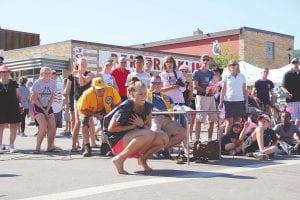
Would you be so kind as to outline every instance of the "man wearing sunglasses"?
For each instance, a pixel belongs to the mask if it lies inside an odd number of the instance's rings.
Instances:
[[[165,147],[164,146],[165,152],[169,148],[183,141],[186,136],[186,132],[184,128],[180,124],[179,122],[172,120],[172,115],[153,115],[152,120],[151,130],[158,134],[162,134],[166,136],[164,139]],[[150,88],[147,92],[147,101],[151,102],[153,106],[153,111],[167,111],[171,110],[174,105],[172,98],[161,92],[162,84],[161,77],[155,74],[151,79]],[[165,157],[169,157],[167,156],[163,153]]]
[[[291,115],[291,120],[295,123],[298,128],[300,128],[300,80],[299,59],[294,57],[291,61],[292,69],[285,73],[283,78],[282,87],[283,91],[285,92],[286,96],[287,107],[291,109],[292,110]]]
[[[216,106],[214,96],[215,95],[209,92],[208,94],[206,89],[209,85],[209,84],[213,77],[214,73],[208,69],[209,65],[209,61],[210,59],[208,55],[204,54],[201,58],[201,64],[200,68],[193,73],[193,87],[197,92],[196,98],[195,101],[196,106],[196,110],[203,110],[214,111],[216,110]],[[201,124],[205,122],[208,115],[209,126],[208,129],[208,141],[209,143],[212,139],[213,128],[214,124],[218,119],[217,115],[215,113],[205,114],[207,113],[202,113],[197,115],[196,120],[196,131],[195,129],[196,140],[200,140]]]

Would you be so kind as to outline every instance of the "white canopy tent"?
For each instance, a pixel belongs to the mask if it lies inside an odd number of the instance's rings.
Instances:
[[[292,68],[292,65],[289,64],[285,66],[277,69],[273,69],[269,71],[269,74],[268,79],[272,81],[273,81],[274,84],[278,86],[280,85],[281,86],[284,74]]]
[[[240,61],[239,64],[240,72],[245,76],[247,83],[248,86],[254,85],[255,81],[257,81],[261,76],[261,68],[255,66],[248,63],[244,61]],[[223,74],[228,74],[229,72],[227,67],[226,67],[223,72]]]

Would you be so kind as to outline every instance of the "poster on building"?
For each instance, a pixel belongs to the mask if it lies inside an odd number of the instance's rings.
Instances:
[[[126,57],[127,59],[127,69],[131,71],[134,71],[134,57],[137,55],[135,54],[121,52],[103,51],[99,51],[99,64],[101,68],[102,64],[108,59],[113,61],[115,68],[118,64],[118,59],[121,57]],[[144,56],[144,60],[151,60],[151,71],[163,71],[163,57],[159,56],[147,55],[142,55]],[[196,69],[200,67],[200,62],[192,60],[187,60],[177,59],[175,56],[176,66],[178,67],[184,64],[188,66],[190,70],[188,71],[192,72]]]
[[[73,64],[75,65],[77,59],[82,58],[80,57],[85,57],[87,59],[88,63],[88,67],[97,68],[99,66],[98,61],[98,56],[97,58],[98,51],[96,50],[85,49],[82,47],[74,47],[73,50]],[[93,54],[95,55],[90,55]]]
[[[79,59],[79,58],[83,57],[84,53],[83,55],[84,50],[83,52],[84,49],[81,47],[75,47],[73,50],[75,59]]]

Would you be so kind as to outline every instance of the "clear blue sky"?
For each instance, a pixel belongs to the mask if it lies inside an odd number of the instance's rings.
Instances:
[[[244,26],[287,34],[295,36],[295,49],[300,49],[300,1],[296,0],[249,0],[245,1],[239,0],[167,0],[104,0],[43,0],[39,1],[35,0],[0,0],[0,11],[1,9],[0,26],[4,29],[9,29],[27,32],[39,33],[41,36],[41,44],[45,44],[73,39],[94,42],[118,45],[130,45],[188,36],[192,35],[193,30],[199,28],[206,33],[214,32],[238,28]]]

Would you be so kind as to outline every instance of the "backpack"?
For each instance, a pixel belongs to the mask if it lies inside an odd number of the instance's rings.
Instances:
[[[195,161],[199,160],[203,161],[212,160],[219,160],[220,158],[220,149],[219,142],[218,140],[214,140],[208,143],[201,143],[200,141],[196,141],[194,144],[193,149],[193,155]]]

